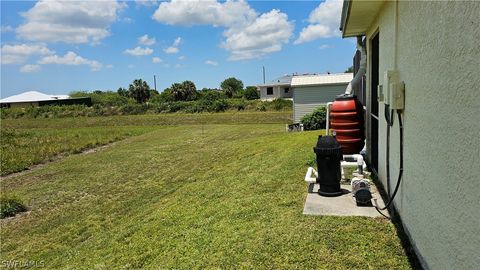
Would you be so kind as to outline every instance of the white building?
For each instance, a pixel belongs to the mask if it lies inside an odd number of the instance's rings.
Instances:
[[[0,105],[2,108],[19,107],[34,107],[46,105],[61,105],[82,104],[90,106],[91,104],[91,100],[89,97],[77,98],[71,98],[67,95],[50,95],[35,91],[29,91],[20,94],[11,96],[0,100]]]
[[[278,98],[289,99],[294,98],[291,89],[291,82],[293,75],[285,75],[269,83],[263,84],[256,86],[260,93],[260,100],[273,100]]]

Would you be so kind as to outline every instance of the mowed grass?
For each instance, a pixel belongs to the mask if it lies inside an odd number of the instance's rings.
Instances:
[[[171,125],[199,124],[212,123],[278,123],[287,122],[291,112],[241,112],[239,113],[192,114],[135,115],[125,116],[93,117],[85,117],[53,119],[6,119],[1,121],[1,131],[0,142],[1,156],[0,171],[2,176],[27,169],[33,165],[51,160],[60,154],[80,153],[84,150],[148,132],[160,126]]]
[[[116,126],[107,128],[103,127],[79,128],[47,128],[25,129],[14,129],[2,128],[0,136],[1,162],[1,175],[3,176],[15,172],[21,171],[30,167],[36,164],[52,160],[59,154],[71,154],[80,153],[84,150],[114,142],[132,136],[139,135],[154,129],[151,127],[120,127]]]
[[[46,268],[91,269],[146,268],[161,269],[222,268],[297,269],[406,269],[410,267],[393,225],[385,219],[353,217],[322,217],[301,215],[307,188],[303,181],[305,171],[313,153],[312,149],[319,132],[285,133],[283,124],[240,124],[236,125],[205,125],[167,127],[120,141],[113,146],[88,155],[73,155],[34,171],[0,181],[2,194],[15,194],[26,203],[31,211],[1,222],[1,260],[28,260],[43,261]]]

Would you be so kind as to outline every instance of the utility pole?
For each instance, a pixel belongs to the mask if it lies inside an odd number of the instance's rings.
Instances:
[[[265,68],[266,67],[262,66],[263,70],[263,82],[265,85]]]
[[[155,91],[157,91],[156,84],[156,75],[154,75],[154,87]]]

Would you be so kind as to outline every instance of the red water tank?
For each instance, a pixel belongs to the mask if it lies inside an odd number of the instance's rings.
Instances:
[[[343,154],[358,154],[362,149],[364,145],[364,141],[365,137],[364,132],[364,124],[363,107],[361,103],[357,100],[356,96],[351,96],[341,95],[337,96],[331,107],[330,114],[330,128],[334,130],[336,134],[336,138],[342,147]]]

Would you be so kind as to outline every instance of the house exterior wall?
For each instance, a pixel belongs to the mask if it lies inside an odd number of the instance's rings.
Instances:
[[[38,107],[39,105],[39,103],[37,102],[19,102],[15,103],[9,103],[9,107],[12,108],[19,108],[34,107]]]
[[[345,93],[345,90],[348,84],[339,84],[337,85],[308,86],[296,87],[293,88],[294,108],[294,123],[299,123],[302,117],[307,114],[312,112],[320,106],[324,105],[328,102],[334,101],[335,97],[338,95]]]
[[[479,19],[480,2],[452,2],[401,1],[397,3],[387,1],[367,33],[367,40],[371,40],[378,30],[379,34],[379,77],[382,85],[384,71],[396,68],[405,84],[405,109],[403,113],[404,131],[404,164],[403,179],[394,204],[400,215],[404,226],[424,266],[433,269],[476,269],[480,263],[480,235],[479,231],[480,209],[479,204],[480,184],[479,179],[480,169],[480,97],[477,92],[480,85],[480,48],[477,41],[480,36]],[[378,177],[386,188],[386,126],[384,118],[384,102],[379,103],[379,150]],[[395,187],[399,168],[399,134],[398,119],[395,115],[394,125],[391,129],[390,165],[391,191]],[[367,101],[371,95],[371,81],[367,73]],[[370,137],[367,136],[367,147],[370,154]],[[367,72],[371,74],[370,58]],[[395,35],[395,16],[398,22]],[[368,42],[367,49],[370,56],[370,47]],[[367,114],[371,107],[368,103]]]
[[[290,88],[291,90],[290,86],[286,85],[284,86],[272,86],[273,88],[273,94],[271,95],[267,95],[267,87],[259,87],[260,89],[260,99],[263,100],[272,100],[278,98],[292,98],[293,96],[292,92],[290,89],[289,93],[284,93],[284,89],[286,88]]]

